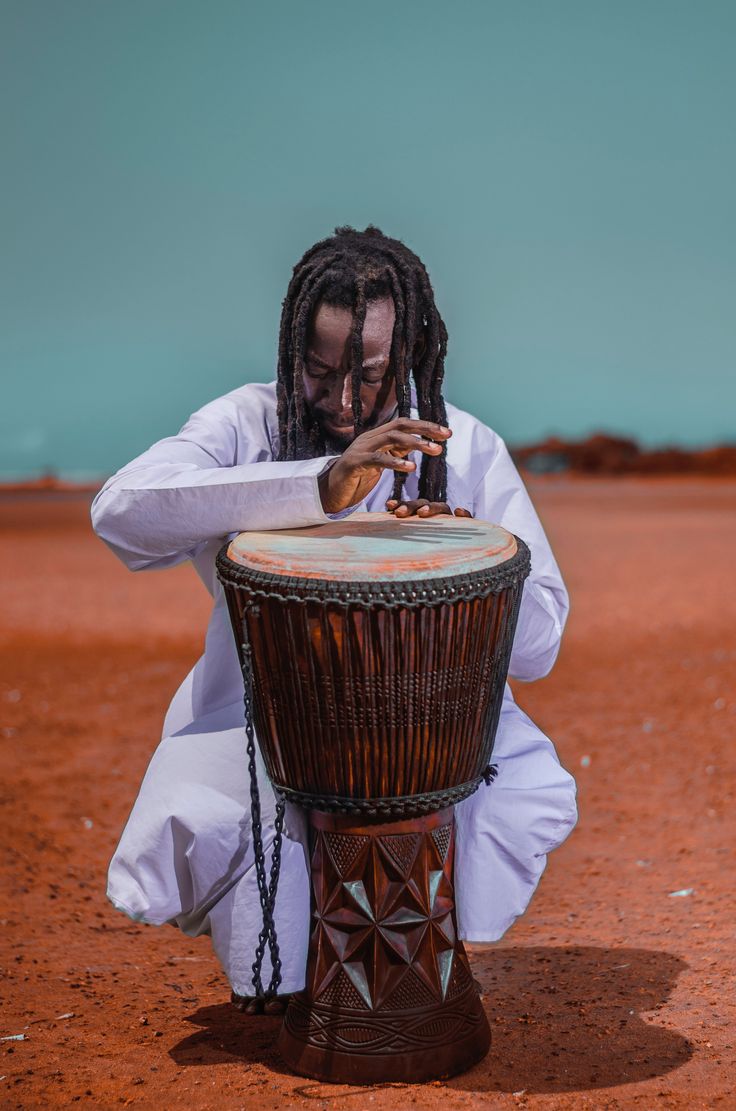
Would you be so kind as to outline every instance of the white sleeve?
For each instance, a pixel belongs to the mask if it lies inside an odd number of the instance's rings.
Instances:
[[[540,521],[521,478],[503,441],[497,437],[497,450],[475,489],[473,511],[475,516],[499,524],[525,541],[531,551],[531,572],[524,585],[520,612],[511,657],[509,673],[512,678],[529,681],[541,678],[548,674],[556,659],[569,608],[568,594]]]
[[[194,414],[177,435],[161,440],[106,481],[92,504],[92,523],[96,532],[131,570],[168,567],[191,558],[207,541],[241,531],[298,527],[325,523],[328,519],[322,507],[316,478],[331,460],[323,458],[289,462],[271,462],[267,435],[254,418],[250,432],[243,428],[242,414],[230,398],[221,398]]]

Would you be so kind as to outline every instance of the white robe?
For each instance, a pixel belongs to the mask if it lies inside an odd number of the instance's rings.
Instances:
[[[165,568],[190,559],[215,601],[203,655],[175,695],[165,719],[163,733],[110,866],[108,895],[115,906],[137,921],[155,924],[173,923],[192,936],[208,932],[235,992],[251,994],[253,951],[262,924],[253,856],[243,718],[242,681],[223,593],[213,563],[224,538],[242,531],[299,527],[326,522],[316,482],[328,459],[274,463],[278,440],[275,385],[248,384],[195,412],[178,435],[162,440],[111,478],[95,498],[91,513],[96,532],[130,569]],[[546,855],[563,841],[576,822],[575,781],[559,764],[552,744],[516,705],[507,684],[493,755],[499,777],[457,806],[456,896],[459,934],[469,941],[497,940],[526,907],[545,867]],[[501,437],[467,413],[448,405],[448,503],[501,525],[525,540],[531,549],[532,571],[526,582],[510,664],[511,677],[530,681],[546,676],[555,661],[568,608],[567,593],[538,517]],[[296,808],[288,807],[275,916],[283,963],[283,992],[303,987],[310,916],[304,818]],[[274,795],[259,761],[264,837],[268,857],[273,835]],[[359,509],[382,512],[391,493],[393,472],[387,471]],[[406,496],[417,496],[417,472],[407,478]],[[268,952],[263,967],[264,983],[271,977]]]

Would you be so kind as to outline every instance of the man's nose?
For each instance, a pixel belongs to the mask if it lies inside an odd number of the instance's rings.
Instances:
[[[352,413],[352,377],[350,373],[346,373],[343,377],[341,395],[341,408],[344,413]]]

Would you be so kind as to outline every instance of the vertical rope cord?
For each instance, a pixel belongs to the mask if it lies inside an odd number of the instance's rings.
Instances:
[[[276,807],[270,873],[267,881],[263,844],[260,797],[257,775],[255,731],[253,725],[252,702],[252,687],[253,681],[252,654],[248,634],[246,616],[244,612],[242,624],[242,669],[244,684],[244,710],[247,754],[250,783],[251,819],[256,876],[263,921],[252,966],[252,981],[257,998],[267,998],[276,994],[282,978],[282,967],[274,917],[274,911],[279,879],[285,799],[282,793],[276,792]],[[272,973],[268,988],[264,991],[261,974],[266,945],[268,945],[272,968]]]
[[[272,856],[268,890],[268,921],[264,915],[264,927],[268,929],[268,940],[272,969],[272,973],[267,992],[268,998],[276,995],[282,980],[282,964],[276,928],[274,912],[280,874],[281,854],[284,816],[285,810],[285,798],[281,792],[275,792],[277,801],[274,822],[274,837],[272,847]]]

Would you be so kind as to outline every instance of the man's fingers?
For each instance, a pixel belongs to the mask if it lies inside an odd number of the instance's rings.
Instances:
[[[370,447],[374,449],[381,449],[402,454],[408,454],[414,451],[421,451],[428,454],[435,455],[442,451],[442,444],[432,440],[422,438],[395,430],[386,431],[384,428],[371,433]]]
[[[431,502],[426,499],[415,499],[400,504],[396,503],[397,508],[393,511],[395,516],[403,518],[416,515],[423,518],[439,515],[451,515],[452,511],[446,503],[436,502]]]
[[[413,461],[394,455],[389,452],[381,451],[375,451],[368,456],[366,460],[361,461],[361,465],[367,464],[372,465],[376,465],[385,468],[407,472],[412,471],[416,469],[416,465]]]
[[[435,440],[443,441],[449,438],[452,434],[451,430],[447,427],[437,423],[405,417],[400,417],[381,427],[388,428],[394,428],[399,431],[426,437]]]
[[[431,422],[409,418],[398,418],[376,428],[363,433],[358,439],[364,439],[373,446],[377,442],[387,442],[392,436],[401,435],[424,439],[442,444],[452,435],[450,428]]]
[[[395,511],[395,516],[403,518],[415,515],[419,509],[423,508],[429,505],[428,499],[415,499],[415,500],[400,503]]]
[[[390,499],[386,504],[386,508],[397,517],[404,518],[414,516],[425,518],[441,515],[453,515],[453,511],[447,503],[441,502],[431,502],[426,499],[416,499],[405,502],[399,502],[395,499]],[[472,514],[466,509],[457,507],[454,511],[454,516],[472,518]]]
[[[431,502],[426,505],[420,507],[417,511],[417,515],[423,517],[429,517],[439,515],[452,515],[452,511],[447,503],[437,502]]]

